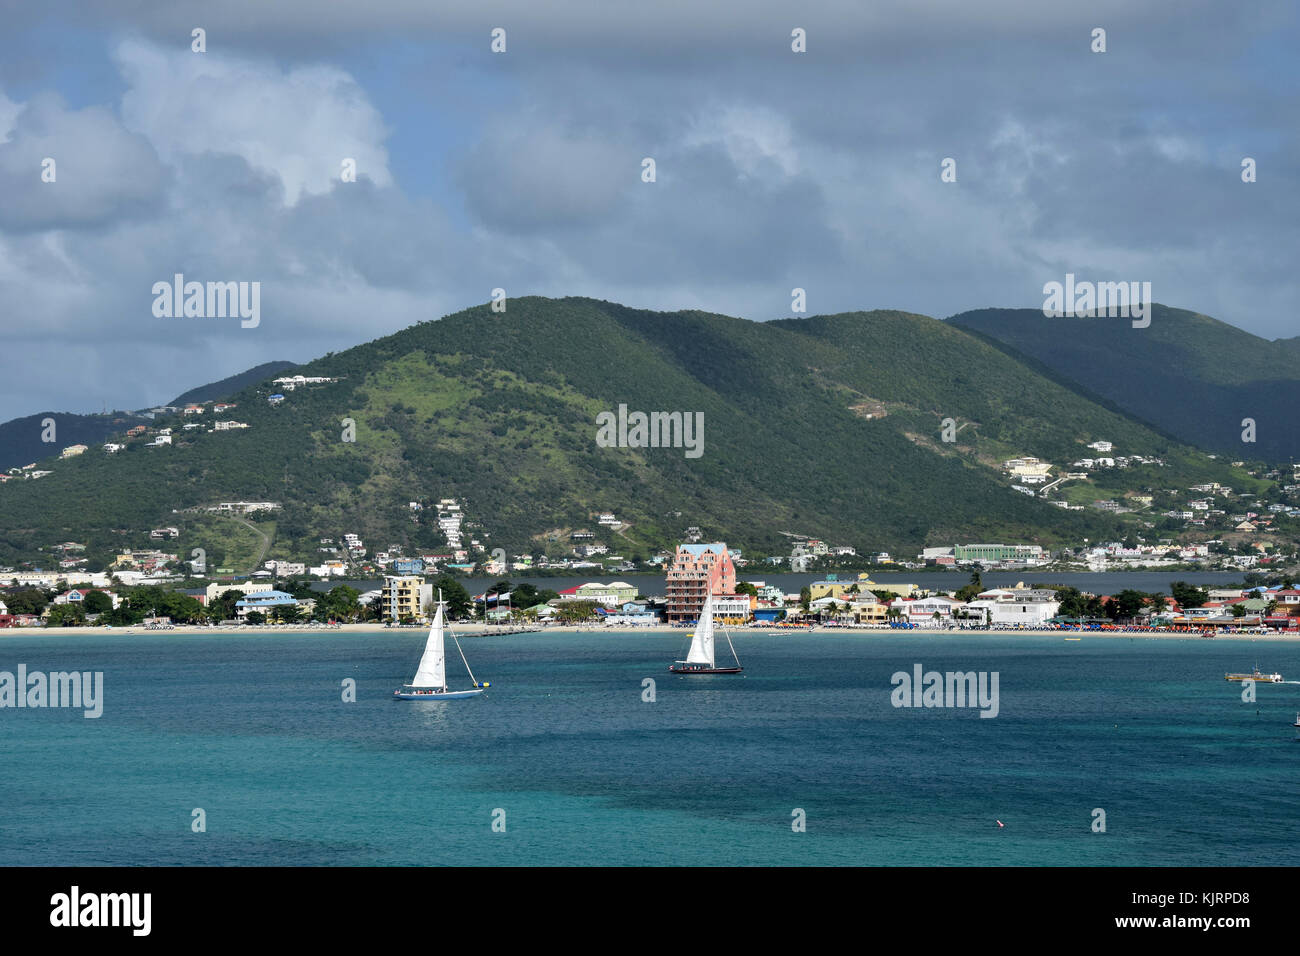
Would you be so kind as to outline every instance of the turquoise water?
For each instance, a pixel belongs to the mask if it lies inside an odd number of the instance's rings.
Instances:
[[[992,636],[737,635],[742,677],[677,678],[664,670],[684,649],[684,634],[550,634],[464,640],[475,674],[493,685],[481,698],[444,703],[395,703],[389,695],[415,671],[424,633],[379,635],[0,637],[0,669],[104,671],[105,713],[96,721],[66,710],[0,709],[0,835],[7,864],[484,864],[1295,865],[1300,863],[1300,748],[1291,725],[1300,706],[1300,685],[1262,685],[1252,705],[1221,674],[1254,666],[1300,679],[1300,645],[1220,641]],[[902,709],[890,705],[891,676],[920,662],[927,669],[998,671],[1001,713],[983,720],[975,709]],[[1107,833],[1091,832],[1093,808],[1106,810]],[[343,679],[356,679],[357,702],[342,702]],[[206,813],[206,833],[190,831],[195,807]],[[806,833],[790,828],[795,807],[806,811]],[[644,677],[655,678],[656,702],[642,701]],[[493,810],[504,810],[505,832],[493,832]]]

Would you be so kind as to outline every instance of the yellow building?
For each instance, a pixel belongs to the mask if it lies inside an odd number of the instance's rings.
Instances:
[[[857,583],[860,592],[881,590],[888,591],[904,598],[912,598],[921,588],[915,584],[893,583],[874,583],[868,574],[864,573],[859,575]]]
[[[860,603],[853,603],[851,607],[854,623],[874,623],[885,622],[888,618],[888,607],[878,601],[869,601]]]
[[[432,586],[419,576],[385,576],[380,602],[384,619],[388,621],[400,621],[404,619],[419,620],[425,617],[425,608],[433,601]]]
[[[810,600],[816,600],[826,597],[832,597],[838,600],[852,599],[856,593],[849,590],[854,587],[853,582],[827,581],[819,581],[809,584]],[[865,586],[857,585],[859,591],[868,590]]]

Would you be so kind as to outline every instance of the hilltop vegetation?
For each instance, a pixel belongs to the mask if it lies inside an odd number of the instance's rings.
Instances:
[[[177,524],[183,536],[166,550],[211,549],[210,567],[249,559],[252,543],[220,544],[210,527],[173,513],[226,500],[280,501],[270,556],[315,561],[320,538],[356,531],[373,548],[446,549],[434,522],[408,505],[458,497],[487,548],[539,552],[557,529],[592,528],[597,511],[613,511],[629,525],[611,544],[631,556],[676,544],[687,525],[751,549],[788,553],[784,530],[906,555],[924,545],[976,540],[1018,540],[1050,545],[1123,534],[1122,520],[1091,509],[1072,513],[1013,491],[992,464],[1019,454],[1067,462],[1098,437],[1166,461],[1166,467],[1127,476],[1135,485],[1210,480],[1241,483],[1242,474],[1060,384],[951,324],[902,312],[867,312],[762,323],[698,312],[656,313],[589,299],[511,299],[504,315],[479,306],[302,365],[296,372],[338,381],[300,387],[272,407],[269,382],[251,383],[231,397],[237,407],[223,414],[251,427],[216,433],[180,427],[193,419],[157,420],[153,426],[174,428],[174,445],[148,448],[140,438],[114,456],[97,449],[51,466],[53,475],[0,486],[0,563],[32,558],[40,548],[71,539],[87,543],[93,556],[146,545],[148,528]],[[681,448],[607,448],[596,444],[596,416],[624,404],[631,410],[704,413],[703,456],[689,460]],[[945,417],[962,425],[955,443],[940,440]]]
[[[1300,339],[1270,342],[1208,316],[1158,305],[1153,306],[1150,327],[1135,328],[1124,318],[1045,318],[1040,310],[985,309],[958,314],[947,321],[986,338],[1013,357],[1028,360],[1087,397],[1099,396],[1116,408],[1185,442],[1236,458],[1283,462],[1300,455],[1300,422],[1294,411],[1300,404]],[[1256,442],[1242,441],[1244,418],[1256,422]]]
[[[271,361],[256,366],[246,371],[206,385],[195,388],[185,392],[167,404],[174,406],[224,399],[247,387],[281,375],[286,375],[298,367],[295,363],[287,361]]]

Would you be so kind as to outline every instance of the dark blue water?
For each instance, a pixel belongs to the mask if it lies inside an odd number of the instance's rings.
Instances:
[[[742,635],[743,677],[676,678],[664,670],[683,650],[684,634],[549,634],[465,640],[475,674],[493,685],[481,698],[445,703],[395,703],[389,695],[415,671],[424,633],[382,635],[22,637],[0,639],[0,670],[104,670],[106,709],[97,721],[63,710],[0,709],[0,838],[9,864],[974,864],[1132,865],[1300,863],[1300,748],[1291,725],[1300,706],[1300,685],[1262,685],[1252,705],[1221,675],[1255,664],[1300,679],[1300,645],[1224,641],[980,636]],[[919,662],[928,669],[998,671],[1000,716],[983,720],[975,709],[898,709],[890,704],[890,676]],[[344,678],[357,681],[357,702],[341,701]],[[206,833],[191,832],[193,809],[206,811]],[[1106,833],[1091,831],[1094,807],[1106,811]],[[790,828],[795,807],[806,811],[806,833]],[[656,702],[642,701],[644,677],[655,678]],[[504,810],[505,833],[491,828],[495,809]]]

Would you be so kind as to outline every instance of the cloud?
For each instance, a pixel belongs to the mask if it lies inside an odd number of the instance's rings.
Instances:
[[[616,212],[620,197],[641,180],[641,157],[636,151],[586,132],[572,133],[525,116],[520,122],[494,123],[464,157],[457,174],[470,209],[489,227],[522,230],[564,229],[580,225],[608,224]]]
[[[274,173],[284,185],[284,202],[293,204],[305,193],[326,193],[339,178],[343,159],[355,159],[359,174],[382,186],[392,183],[383,142],[386,132],[380,115],[347,72],[328,66],[304,66],[282,71],[271,63],[216,52],[198,53],[128,39],[118,46],[114,56],[129,88],[121,103],[124,125],[148,138],[166,162],[175,162],[179,157],[207,152],[239,156],[253,168]]]
[[[56,94],[45,93],[20,106],[0,96],[0,129],[6,132],[0,144],[0,194],[6,198],[0,205],[0,229],[18,232],[66,228],[94,227],[150,213],[164,196],[166,173],[148,140],[123,128],[111,112],[98,106],[70,111]]]
[[[696,308],[765,319],[789,315],[791,287],[805,287],[812,313],[887,307],[941,315],[987,305],[1036,307],[1045,281],[1073,273],[1151,280],[1158,300],[1225,318],[1263,334],[1292,334],[1294,221],[1300,210],[1297,134],[1279,125],[1295,97],[1273,81],[1295,23],[1276,2],[1202,22],[1162,2],[1140,6],[1105,0],[1084,14],[1060,5],[958,2],[790,5],[758,0],[749,15],[683,0],[638,7],[583,0],[545,6],[506,0],[484,11],[394,0],[358,5],[233,0],[217,7],[184,1],[162,5],[57,5],[83,22],[88,81],[63,47],[44,38],[37,9],[19,11],[0,43],[0,189],[0,333],[20,361],[0,384],[0,419],[41,409],[150,404],[270,358],[306,360],[484,300],[499,285],[510,294],[589,295],[644,308]],[[192,279],[263,282],[261,327],[153,318],[151,285],[180,271]],[[39,183],[39,159],[63,144],[57,194]],[[1095,24],[1108,27],[1110,53],[1090,54],[1086,40]],[[1260,182],[1241,184],[1238,153],[1260,160]],[[488,52],[488,29],[509,29],[509,53]],[[808,28],[809,54],[790,53],[789,29]],[[36,50],[30,81],[14,86],[15,64]],[[939,182],[940,160],[957,158],[958,183]],[[206,27],[208,53],[190,52],[190,29]],[[357,159],[359,182],[339,181],[342,158]],[[657,182],[641,182],[641,159],[656,159]]]

